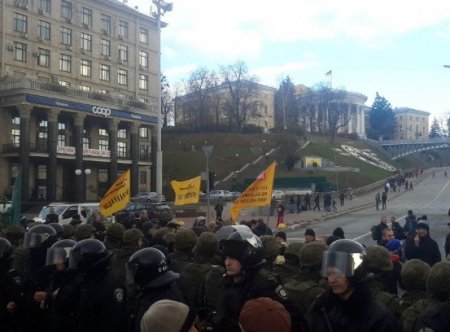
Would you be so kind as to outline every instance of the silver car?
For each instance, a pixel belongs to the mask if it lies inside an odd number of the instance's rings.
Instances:
[[[144,202],[148,203],[157,202],[158,200],[158,194],[155,192],[142,192],[130,199],[134,202]],[[162,195],[162,202],[165,202],[165,197],[166,196]]]

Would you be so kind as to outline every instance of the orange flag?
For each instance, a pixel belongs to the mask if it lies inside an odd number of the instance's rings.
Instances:
[[[230,209],[230,215],[232,220],[236,221],[241,209],[251,207],[259,207],[268,206],[271,204],[273,185],[275,172],[276,162],[274,161],[271,165],[262,172],[251,185],[247,187],[243,193],[235,200]]]

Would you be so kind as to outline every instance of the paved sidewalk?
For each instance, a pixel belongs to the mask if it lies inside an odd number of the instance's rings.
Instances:
[[[337,212],[329,212],[323,211],[323,198],[321,194],[321,211],[314,211],[310,210],[299,213],[291,213],[289,210],[289,202],[284,202],[285,208],[285,222],[286,226],[285,231],[296,230],[296,229],[306,227],[311,224],[319,222],[341,215],[364,209],[371,207],[375,210],[375,196],[377,192],[382,192],[383,188],[380,184],[380,187],[357,195],[353,195],[353,200],[345,199],[344,206],[340,206],[340,201],[335,194],[332,196],[336,201]],[[239,217],[239,221],[262,218],[273,230],[276,229],[277,215],[269,216],[269,208],[256,208],[254,209],[246,209]],[[406,179],[409,181],[413,180],[414,187],[424,179],[432,174],[432,170],[425,171],[420,177]],[[403,187],[401,191],[393,192],[391,190],[388,194],[388,201],[406,192]],[[176,218],[185,222],[185,227],[191,227],[196,218]],[[223,215],[224,220],[229,219],[229,209],[232,203],[228,203],[224,208]],[[212,204],[210,211],[211,218],[214,218],[215,212]],[[381,212],[381,203],[380,210]]]

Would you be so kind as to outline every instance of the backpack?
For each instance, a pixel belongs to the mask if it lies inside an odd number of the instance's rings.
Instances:
[[[378,240],[378,236],[377,227],[379,225],[373,225],[370,230],[371,231],[372,239],[376,241]]]

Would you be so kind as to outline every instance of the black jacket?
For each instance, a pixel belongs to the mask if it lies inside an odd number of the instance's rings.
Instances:
[[[334,294],[331,290],[321,295],[310,307],[306,315],[306,320],[308,324],[308,331],[335,332],[394,332],[399,331],[396,321],[386,306],[379,302],[374,300],[366,284],[359,284],[354,291],[348,300],[343,300]]]
[[[416,259],[414,258],[420,259],[425,262],[432,266],[436,263],[441,261],[441,254],[437,242],[430,238],[428,233],[426,236],[420,239],[419,247],[415,245],[414,237],[409,237],[405,242],[405,247],[404,251],[405,253],[405,257],[407,260],[412,259]]]

